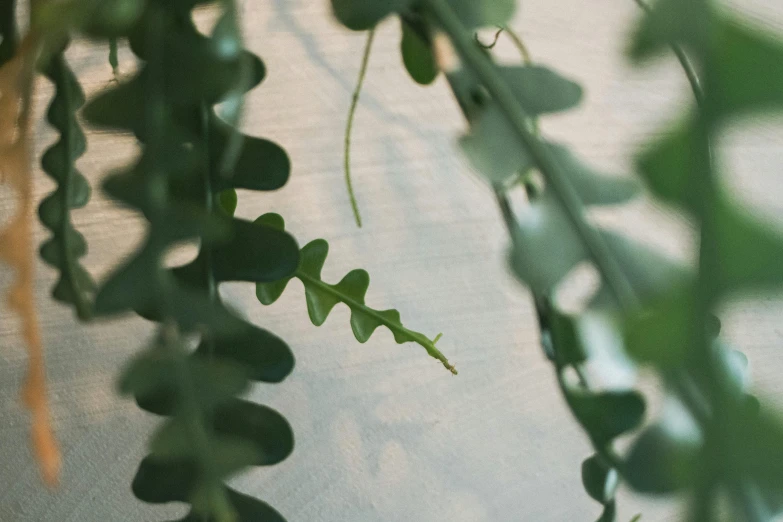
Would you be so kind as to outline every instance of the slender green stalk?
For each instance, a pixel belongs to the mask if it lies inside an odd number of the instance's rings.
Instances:
[[[118,44],[117,38],[109,38],[109,53],[108,60],[113,72],[114,80],[119,81],[120,74],[119,71]]]
[[[353,125],[360,96],[368,68],[369,60],[375,35],[375,28],[369,31],[364,49],[356,87],[353,93],[346,126],[344,144],[344,169],[345,181],[353,212],[357,226],[361,228],[362,224],[361,216],[352,181],[351,166],[351,142]]]
[[[426,0],[425,4],[434,18],[449,37],[467,67],[473,71],[500,107],[522,143],[526,148],[546,179],[576,230],[585,247],[608,286],[613,292],[622,308],[635,309],[639,304],[637,295],[618,262],[611,252],[603,237],[588,223],[580,196],[551,152],[528,127],[529,117],[495,67],[473,41],[468,32],[446,0]]]
[[[501,183],[495,183],[492,187],[505,224],[509,233],[512,237],[516,234],[519,224],[514,215],[510,201],[504,187]],[[593,444],[595,451],[608,467],[615,469],[621,476],[624,468],[621,458],[609,447]],[[590,385],[583,367],[578,364],[572,365],[580,384],[586,391],[590,391]],[[539,318],[547,316],[546,298],[540,295],[534,295],[534,304]],[[562,372],[560,368],[556,368],[557,374],[557,382],[564,397],[568,397],[567,386],[562,377]],[[557,346],[548,346],[545,351],[553,353],[555,361]],[[539,326],[543,335],[548,328],[543,322]]]
[[[203,182],[203,199],[206,212],[211,215],[214,211],[214,195],[212,185],[212,173],[209,151],[209,110],[206,104],[202,103],[200,108],[202,139],[203,140],[204,158],[205,167],[202,174]],[[219,301],[220,298],[214,273],[212,248],[206,245],[202,245],[201,250],[204,260],[204,277],[208,296],[211,301]],[[205,334],[205,340],[210,358],[214,358],[214,340],[211,335]]]
[[[508,26],[504,26],[503,29],[512,41],[514,45],[519,51],[523,59],[523,61],[527,66],[533,63],[532,57],[527,47],[519,35]]]
[[[201,466],[206,476],[215,478],[214,464],[209,445],[210,432],[207,427],[207,421],[197,400],[196,386],[185,363],[187,355],[182,348],[179,328],[172,318],[171,286],[173,283],[167,270],[157,270],[158,283],[160,287],[161,311],[164,318],[160,327],[161,336],[163,347],[177,351],[176,356],[177,363],[175,373],[172,377],[183,395],[182,414],[188,426],[188,434],[197,452]],[[161,108],[165,102],[162,95],[165,90],[164,58],[162,54],[165,50],[163,39],[162,13],[158,12],[151,20],[148,37],[154,48],[159,50],[148,63],[148,82],[147,86],[150,97],[145,116],[151,132],[146,144],[146,153],[157,160],[152,163],[160,165],[164,153],[161,147],[165,130],[164,116],[165,112]],[[148,169],[149,179],[147,183],[148,197],[151,203],[150,222],[160,222],[164,219],[162,215],[170,195],[167,189],[167,172],[159,168]],[[207,490],[210,513],[219,522],[236,522],[236,514],[221,484],[210,483]]]
[[[491,50],[495,48],[498,42],[501,35],[504,31],[504,27],[499,27],[494,35],[492,43],[488,44],[484,44],[479,38],[477,33],[473,35],[477,43],[483,48],[487,50]]]

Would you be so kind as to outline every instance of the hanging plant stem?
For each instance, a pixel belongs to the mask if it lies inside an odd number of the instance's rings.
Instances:
[[[352,181],[351,162],[352,133],[355,116],[364,82],[368,68],[369,60],[376,31],[374,27],[368,33],[367,39],[365,44],[360,68],[357,83],[353,93],[348,115],[345,133],[344,146],[344,171],[345,181],[351,205],[355,220],[358,227],[362,228],[362,221]]]
[[[705,100],[705,96],[697,73],[691,61],[683,47],[675,42],[670,43],[671,49],[680,63],[682,68],[685,73],[698,105],[704,108]],[[648,16],[653,12],[652,7],[644,0],[633,0]]]
[[[446,0],[426,0],[425,4],[434,18],[446,33],[466,66],[473,71],[502,110],[507,119],[550,185],[600,272],[621,306],[626,309],[635,309],[638,305],[638,297],[616,259],[612,255],[605,241],[586,220],[584,208],[578,193],[569,180],[550,151],[530,129],[527,123],[529,118],[512,91],[483,52],[476,47],[468,32]]]

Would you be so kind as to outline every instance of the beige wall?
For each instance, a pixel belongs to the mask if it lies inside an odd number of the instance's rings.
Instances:
[[[367,301],[379,307],[397,307],[410,327],[432,335],[445,332],[439,344],[461,371],[453,378],[414,345],[396,346],[388,332],[379,332],[364,346],[352,340],[346,309],[340,307],[320,330],[308,322],[301,287],[296,285],[274,306],[265,310],[254,299],[252,287],[228,285],[223,293],[253,320],[287,338],[297,357],[297,369],[283,385],[256,387],[250,396],[278,408],[291,422],[298,438],[294,455],[280,466],[252,471],[236,481],[237,488],[268,500],[293,522],[436,521],[576,521],[596,519],[599,509],[580,488],[579,462],[590,453],[587,442],[567,414],[539,348],[535,323],[527,295],[507,276],[502,259],[506,240],[490,195],[459,158],[453,142],[463,123],[442,81],[429,88],[419,88],[405,76],[397,50],[400,28],[390,21],[380,31],[356,125],[354,175],[366,228],[355,229],[342,180],[341,151],[344,120],[364,38],[341,29],[331,20],[325,0],[253,0],[244,4],[247,45],[265,59],[269,79],[248,97],[246,127],[251,132],[276,139],[288,149],[294,162],[293,179],[278,194],[240,194],[239,214],[252,218],[270,210],[282,213],[301,242],[325,236],[333,247],[324,275],[334,282],[351,268],[366,267],[373,279]],[[117,367],[140,347],[151,328],[132,317],[88,328],[76,324],[68,310],[47,300],[53,271],[40,267],[37,284],[48,363],[52,409],[65,457],[62,489],[53,493],[42,490],[26,447],[26,415],[15,400],[26,360],[10,314],[0,310],[0,522],[110,522],[164,519],[167,510],[147,507],[134,500],[128,487],[155,421],[112,392]],[[537,59],[584,83],[588,94],[582,109],[549,120],[544,128],[598,166],[621,173],[629,168],[632,151],[689,99],[684,80],[672,59],[641,71],[628,69],[621,54],[625,35],[638,12],[632,0],[526,0],[515,24]],[[770,218],[783,219],[783,130],[778,119],[747,125],[726,137],[724,161],[733,168],[728,181]],[[747,301],[732,306],[726,332],[748,352],[761,394],[783,396],[776,377],[783,368],[779,300]],[[142,230],[137,220],[97,195],[87,210],[76,212],[77,225],[89,238],[91,251],[84,264],[100,275],[131,249]],[[687,232],[681,219],[638,203],[610,218],[610,223],[680,256],[687,256]],[[90,133],[91,150],[79,165],[96,185],[107,168],[123,163],[134,153],[127,139],[104,133]],[[111,79],[105,50],[76,45],[69,54],[89,93],[104,88]],[[676,506],[622,496],[620,521],[642,511],[646,521],[677,520]],[[756,21],[783,33],[783,4],[777,0],[736,0]],[[12,211],[8,194],[0,188],[0,219]],[[51,142],[52,132],[40,123],[38,149]],[[38,196],[49,190],[51,183],[38,173]],[[50,90],[46,85],[38,93],[42,109]],[[0,270],[0,289],[8,286],[9,274]],[[513,58],[512,47],[502,43],[500,53]],[[123,67],[128,71],[129,55],[123,50]]]

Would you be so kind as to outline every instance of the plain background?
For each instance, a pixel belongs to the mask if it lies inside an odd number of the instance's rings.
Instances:
[[[256,0],[243,2],[246,43],[268,65],[268,79],[247,97],[246,131],[279,141],[293,158],[293,178],[283,190],[270,194],[240,193],[239,214],[250,219],[269,211],[282,213],[301,244],[322,236],[330,241],[331,253],[323,276],[334,283],[351,268],[364,267],[373,277],[367,303],[379,308],[398,307],[405,324],[428,335],[445,332],[439,345],[461,372],[454,378],[414,344],[396,345],[388,332],[380,330],[363,346],[352,339],[347,308],[339,306],[321,329],[309,324],[301,285],[294,283],[278,303],[266,309],[255,300],[251,285],[227,285],[222,293],[254,321],[286,338],[297,356],[297,369],[282,385],[257,385],[250,397],[279,409],[290,421],[297,435],[295,453],[278,467],[252,470],[235,481],[236,488],[267,500],[292,522],[373,521],[575,521],[596,519],[600,509],[582,490],[578,465],[590,453],[587,442],[566,411],[538,342],[537,330],[527,293],[509,277],[503,262],[507,241],[489,190],[467,169],[454,144],[464,125],[442,79],[428,89],[417,86],[405,75],[398,50],[400,33],[397,21],[384,23],[378,35],[355,127],[354,178],[366,227],[355,228],[342,178],[342,131],[365,37],[345,31],[333,21],[326,0]],[[156,420],[114,393],[117,369],[150,337],[150,325],[131,317],[87,327],[76,324],[70,310],[47,299],[55,273],[41,264],[36,283],[46,350],[52,411],[64,455],[62,487],[53,493],[42,488],[27,446],[27,414],[16,401],[26,362],[12,315],[0,309],[0,522],[86,522],[160,520],[183,513],[182,507],[148,507],[134,500],[129,485]],[[633,153],[691,100],[682,74],[669,56],[644,69],[631,69],[622,55],[626,38],[640,11],[631,0],[526,0],[514,23],[536,59],[583,83],[587,98],[580,109],[546,120],[544,131],[567,144],[597,167],[618,173],[631,172]],[[783,129],[778,118],[737,123],[721,140],[725,181],[760,214],[779,222],[783,216]],[[724,318],[727,337],[749,354],[756,390],[764,397],[781,397],[781,300],[770,297],[728,303]],[[136,245],[144,228],[134,214],[118,210],[97,191],[89,207],[74,214],[77,225],[88,237],[91,251],[83,263],[100,278]],[[602,218],[609,223],[677,257],[688,259],[690,235],[683,219],[642,201]],[[129,138],[90,131],[90,150],[78,165],[96,186],[108,169],[128,162],[136,154]],[[68,55],[89,94],[105,88],[111,79],[106,50],[76,43]],[[783,4],[777,0],[735,0],[735,5],[749,21],[783,36]],[[619,521],[641,512],[645,521],[679,520],[678,505],[622,494]],[[37,127],[39,152],[52,141],[53,133],[42,120]],[[6,189],[0,189],[0,220],[8,218],[13,205]],[[41,80],[37,107],[41,115],[52,89]],[[36,172],[38,197],[52,189],[49,179]],[[498,53],[514,60],[514,49],[502,39]],[[134,66],[123,48],[120,67],[126,75]],[[6,289],[11,275],[0,269],[0,289]]]

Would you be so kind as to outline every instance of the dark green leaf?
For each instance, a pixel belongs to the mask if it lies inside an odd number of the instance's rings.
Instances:
[[[710,8],[708,2],[673,0],[658,0],[655,4],[652,14],[646,14],[641,17],[642,22],[632,40],[630,51],[630,56],[636,60],[642,60],[657,52],[664,50],[672,43],[686,44],[695,49],[697,54],[701,54],[707,46],[710,38],[709,33]]]
[[[768,291],[783,284],[783,271],[780,266],[783,255],[783,235],[773,229],[767,224],[747,214],[723,198],[716,203],[715,224],[717,239],[717,256],[720,260],[718,277],[720,286],[727,291],[750,288]]]
[[[232,236],[229,242],[216,245],[210,251],[212,273],[216,281],[243,281],[263,283],[276,281],[291,276],[295,271],[299,263],[299,249],[294,239],[286,232],[234,218],[231,223]],[[176,269],[173,273],[183,280],[192,280],[194,274],[203,274],[205,270],[203,265],[205,256],[201,255],[190,264]]]
[[[205,357],[213,356],[228,359],[244,366],[250,379],[260,381],[272,383],[280,382],[288,376],[294,367],[294,356],[287,344],[281,339],[267,331],[253,326],[248,325],[234,335],[224,336],[213,340],[211,344],[205,342],[201,343],[196,353]]]
[[[426,33],[426,27],[422,23],[420,28],[413,27],[411,23],[403,19],[401,20],[402,30],[401,52],[404,64],[409,74],[417,83],[425,85],[432,83],[438,75],[439,70],[435,58],[431,42],[423,37]]]
[[[618,484],[618,477],[616,471],[606,466],[596,454],[582,462],[582,481],[586,491],[593,499],[602,504],[608,504],[614,497],[615,491]]]
[[[228,188],[236,188],[267,191],[276,190],[284,186],[288,180],[291,168],[290,160],[286,152],[276,143],[260,138],[244,135],[242,139],[242,147],[230,177],[225,177],[218,175],[213,176],[214,189],[219,191]],[[220,172],[219,167],[220,158],[224,156],[231,135],[232,129],[214,115],[210,120],[210,134],[209,155],[211,163],[211,172],[216,173]]]
[[[629,354],[641,362],[651,363],[666,368],[677,368],[686,362],[687,350],[691,336],[690,324],[694,314],[692,298],[683,291],[678,291],[653,303],[646,308],[632,315],[627,319],[624,329],[626,346]]]
[[[0,68],[14,56],[18,45],[18,34],[16,24],[16,1],[5,1],[0,3]]]
[[[227,215],[233,217],[235,214],[236,209],[238,205],[238,197],[235,189],[225,189],[217,194],[215,197],[217,207]]]
[[[331,0],[333,11],[338,20],[344,25],[350,29],[355,30],[365,30],[373,28],[380,21],[387,16],[395,12],[399,12],[408,7],[414,0]]]
[[[165,461],[157,460],[152,457],[146,457],[141,463],[132,483],[133,494],[142,501],[153,504],[159,504],[177,501],[184,502],[188,500],[198,478],[198,467],[191,461]]]
[[[200,453],[203,449],[198,446],[192,434],[192,429],[187,420],[182,416],[178,416],[163,423],[151,438],[150,445],[151,454],[154,458],[169,461],[193,460],[197,461],[205,456]],[[220,477],[224,477],[253,464],[261,458],[256,446],[252,442],[236,437],[210,436],[208,440],[209,458],[212,464],[211,471]]]
[[[627,458],[624,477],[631,487],[637,491],[645,493],[662,494],[671,493],[687,487],[692,481],[697,470],[698,448],[693,443],[676,438],[659,426],[651,426],[640,435]]]
[[[176,408],[184,400],[191,399],[183,397],[178,375],[191,382],[198,383],[195,389],[197,402],[204,407],[221,403],[247,390],[248,386],[245,370],[240,366],[223,360],[207,361],[201,358],[186,357],[166,348],[156,346],[135,357],[121,375],[118,385],[119,390],[122,394],[140,397],[164,397],[168,404]]]
[[[536,292],[542,294],[550,294],[559,282],[580,262],[587,258],[587,253],[583,246],[581,238],[575,231],[568,217],[562,210],[558,202],[547,192],[539,199],[532,203],[521,217],[520,223],[513,240],[514,245],[510,260],[512,269],[517,277]]]
[[[715,105],[720,114],[729,116],[750,110],[761,111],[774,108],[783,109],[783,47],[778,39],[732,21],[722,20],[717,25],[713,42],[714,50],[713,64],[715,68]]]
[[[562,368],[566,366],[577,364],[584,362],[587,358],[579,333],[577,329],[576,319],[553,310],[549,315],[552,340],[555,350],[555,355],[558,366]]]
[[[617,502],[613,501],[606,504],[605,508],[597,522],[615,522],[616,518],[616,503]]]
[[[645,408],[645,403],[643,398],[639,393],[631,391],[623,392],[608,392],[593,394],[574,389],[568,391],[567,399],[575,415],[596,445],[601,446],[607,444],[617,437],[638,427],[643,419]]]
[[[80,3],[86,7],[83,15],[84,31],[89,35],[95,37],[115,37],[127,34],[127,32],[140,17],[144,8],[145,0],[94,0]]]
[[[143,87],[139,79],[135,78],[102,92],[91,99],[84,108],[82,113],[86,121],[92,126],[130,131],[138,130],[140,126],[140,116],[145,109],[145,101]]]
[[[515,12],[516,4],[516,0],[448,0],[455,12],[467,29],[473,29],[481,27],[502,26],[506,24],[511,18]]]
[[[530,117],[536,117],[541,115],[561,112],[575,107],[582,101],[583,91],[579,84],[546,67],[538,65],[520,65],[518,66],[498,66],[496,70],[513,91],[519,102]],[[472,72],[466,69],[462,69],[449,75],[449,80],[454,83],[461,96],[475,96],[475,91],[483,90],[480,83]]]
[[[254,498],[237,492],[229,488],[227,491],[227,495],[237,514],[237,522],[285,522],[284,517],[267,504]],[[178,522],[218,522],[211,518],[205,519],[201,514],[190,513],[187,517]]]
[[[122,394],[138,394],[142,395],[163,387],[178,387],[176,376],[178,372],[185,371],[189,380],[200,383],[198,393],[202,396],[204,404],[216,404],[245,391],[248,387],[245,378],[245,372],[236,365],[225,362],[207,361],[200,359],[186,358],[181,362],[177,361],[175,356],[168,354],[163,348],[156,348],[143,353],[132,362],[123,374],[118,385]],[[182,365],[185,369],[180,369],[177,365]]]
[[[662,298],[675,289],[691,282],[691,275],[686,267],[661,254],[657,251],[621,235],[606,231],[600,233],[622,269],[635,292],[642,303],[652,302]],[[616,306],[616,300],[605,284],[600,289],[590,305],[600,308],[610,308]]]
[[[680,124],[676,129],[665,134],[663,138],[641,154],[637,160],[638,167],[654,194],[665,201],[683,208],[692,211],[697,200],[695,195],[691,193],[693,189],[693,176],[704,166],[696,151],[700,150],[692,123]]]
[[[213,418],[215,435],[229,438],[245,440],[251,443],[257,457],[248,464],[259,466],[279,463],[290,455],[294,447],[293,432],[288,422],[279,413],[272,409],[252,402],[241,400],[234,400],[222,405],[216,410]]]
[[[461,139],[461,146],[477,170],[493,181],[502,181],[515,174],[526,171],[533,166],[533,161],[503,112],[497,105],[491,102],[485,107],[475,105],[475,101],[484,97],[483,90],[468,70],[462,70],[449,76],[449,80],[456,95],[471,121],[471,132]],[[499,67],[498,71],[513,89],[518,100],[531,119],[543,114],[564,111],[577,105],[583,96],[579,85],[558,75],[549,69],[538,66],[519,66],[515,67]],[[570,158],[563,158],[567,163]]]

